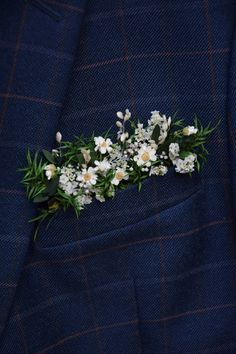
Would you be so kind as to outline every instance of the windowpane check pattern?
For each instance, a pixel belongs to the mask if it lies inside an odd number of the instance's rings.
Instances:
[[[40,1],[2,0],[0,4],[0,287],[0,354],[95,354],[236,353],[236,231],[235,227],[236,195],[236,124],[235,115],[236,57],[235,18],[236,4],[234,0],[45,0]],[[93,131],[98,135],[112,126],[115,132],[115,113],[126,108],[146,124],[152,109],[170,115],[176,112],[190,124],[195,113],[201,118],[204,125],[222,120],[218,129],[214,132],[208,147],[210,153],[207,164],[200,174],[193,174],[192,178],[169,171],[164,178],[152,176],[144,181],[140,193],[134,185],[118,191],[116,197],[103,203],[95,202],[88,206],[77,221],[72,211],[58,215],[47,230],[46,225],[41,228],[36,244],[32,239],[35,225],[27,223],[36,213],[36,208],[26,200],[24,190],[20,183],[21,175],[16,169],[25,166],[26,149],[52,148],[56,131],[60,131],[66,141],[80,134],[91,135]]]

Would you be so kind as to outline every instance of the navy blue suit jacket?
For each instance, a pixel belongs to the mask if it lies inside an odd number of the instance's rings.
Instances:
[[[7,354],[86,354],[236,353],[236,232],[235,228],[236,194],[236,49],[235,44],[236,4],[233,0],[0,0],[0,266],[0,354]],[[60,131],[66,140],[82,133],[89,136],[94,131],[99,135],[113,125],[115,130],[116,111],[128,109],[146,124],[152,110],[158,110],[169,115],[178,110],[178,116],[191,124],[194,114],[198,114],[204,125],[222,118],[222,123],[213,134],[208,146],[210,154],[207,164],[200,174],[194,173],[192,178],[170,171],[163,177],[152,176],[144,181],[141,192],[134,186],[118,191],[116,197],[103,203],[96,201],[83,210],[78,221],[72,211],[60,214],[47,229],[42,227],[35,243],[32,238],[35,226],[27,221],[37,213],[36,206],[27,201],[21,181],[22,175],[15,170],[26,165],[26,150],[52,149],[56,132]]]

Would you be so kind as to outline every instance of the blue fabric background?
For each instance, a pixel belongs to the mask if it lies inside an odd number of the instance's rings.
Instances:
[[[41,1],[1,0],[0,5],[0,282],[0,354],[7,354],[63,354],[86,354],[236,353],[236,232],[235,228],[236,176],[236,49],[235,44],[236,2],[232,0],[49,0]],[[94,202],[83,211],[78,221],[72,212],[58,215],[48,230],[43,226],[35,244],[32,239],[35,226],[27,222],[37,212],[34,205],[28,202],[20,181],[23,176],[15,171],[26,164],[25,154],[28,147],[34,150],[52,147],[56,131],[61,131],[65,140],[82,133],[89,136],[94,130],[98,135],[113,125],[115,131],[116,111],[128,108],[145,123],[154,109],[170,115],[175,111],[190,124],[194,115],[198,115],[205,125],[222,117],[222,124],[214,133],[208,146],[210,153],[208,162],[203,171],[190,177],[170,171],[165,177],[151,177],[144,181],[140,194],[135,186],[117,192],[116,198],[105,203]]]

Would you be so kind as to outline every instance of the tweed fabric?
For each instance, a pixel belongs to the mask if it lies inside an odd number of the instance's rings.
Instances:
[[[236,232],[235,228],[236,194],[236,150],[235,93],[236,81],[235,18],[236,2],[232,0],[52,0],[40,1],[2,0],[0,4],[0,209],[0,354],[27,354],[58,353],[64,354],[209,353],[236,353]],[[154,109],[170,115],[178,109],[178,115],[190,123],[194,114],[199,115],[205,125],[223,118],[220,127],[213,134],[208,147],[210,153],[207,165],[201,173],[192,176],[178,175],[172,170],[164,177],[152,176],[144,181],[141,193],[134,185],[117,192],[116,198],[102,203],[96,201],[83,211],[78,221],[71,210],[56,217],[48,230],[44,224],[35,244],[32,240],[35,225],[28,223],[28,219],[36,214],[35,206],[27,201],[24,190],[19,182],[22,176],[15,169],[24,166],[27,146],[34,150],[52,147],[56,131],[61,131],[64,139],[71,139],[82,132],[86,135],[102,133],[115,123],[115,112],[127,108],[145,123]]]

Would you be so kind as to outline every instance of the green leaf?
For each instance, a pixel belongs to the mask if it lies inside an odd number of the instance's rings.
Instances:
[[[82,154],[83,153],[77,155],[77,162],[80,164],[84,163],[84,159]]]
[[[50,197],[43,195],[45,194],[40,194],[34,198],[33,201],[35,203],[39,203],[47,201],[49,198]]]
[[[44,192],[46,194],[50,196],[52,196],[56,193],[59,182],[59,176],[57,176],[51,180],[47,182],[47,186]]]
[[[183,159],[190,155],[191,154],[193,153],[190,151],[182,151],[181,153],[180,151],[179,157]]]
[[[140,180],[138,183],[138,190],[140,193],[142,186],[142,182]]]
[[[54,163],[55,163],[55,160],[52,154],[48,151],[43,149],[42,151],[45,157],[49,162]]]
[[[151,139],[155,141],[157,143],[158,143],[158,139],[160,135],[160,126],[157,124],[154,129],[152,133]]]

